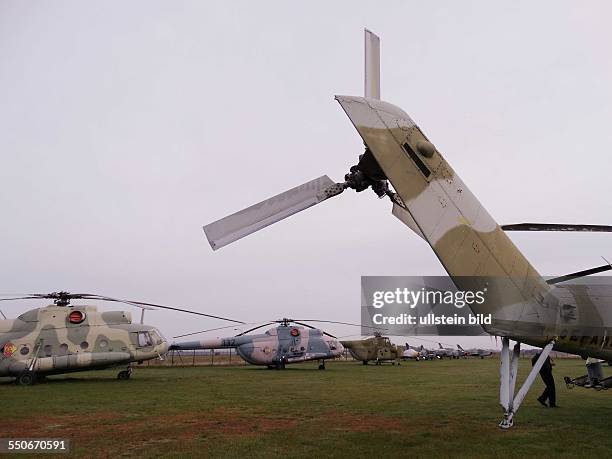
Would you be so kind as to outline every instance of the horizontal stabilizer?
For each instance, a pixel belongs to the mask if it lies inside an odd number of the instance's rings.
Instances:
[[[216,250],[263,228],[308,208],[342,192],[344,188],[341,184],[336,184],[327,176],[325,175],[233,214],[203,227],[205,233],[212,248]]]
[[[396,217],[412,230],[419,236],[425,240],[426,239],[413,218],[409,212],[405,208],[394,202],[392,210],[392,214]]]
[[[612,232],[612,226],[606,225],[569,224],[532,223],[521,223],[519,224],[513,224],[500,226],[505,231],[558,231],[581,232]]]

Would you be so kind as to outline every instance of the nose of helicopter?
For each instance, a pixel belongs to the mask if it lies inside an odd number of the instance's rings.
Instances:
[[[329,338],[326,340],[330,350],[330,353],[335,357],[339,356],[343,353],[345,348],[344,347],[341,342],[334,338]]]
[[[161,343],[157,346],[157,352],[161,355],[163,355],[167,353],[169,349],[169,343],[166,341],[168,340],[163,339]]]

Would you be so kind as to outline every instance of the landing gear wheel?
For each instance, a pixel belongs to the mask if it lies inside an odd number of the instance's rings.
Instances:
[[[130,371],[128,370],[123,370],[118,373],[117,378],[119,380],[129,380],[130,378]]]
[[[326,368],[324,363],[320,364],[319,363],[318,369],[321,370],[325,370]]]
[[[366,360],[365,359],[362,363],[364,364],[362,365],[368,365],[368,361]]]
[[[25,371],[18,376],[17,375],[16,381],[17,385],[24,386],[30,386],[34,384],[36,380],[36,376],[34,372],[29,371]]]

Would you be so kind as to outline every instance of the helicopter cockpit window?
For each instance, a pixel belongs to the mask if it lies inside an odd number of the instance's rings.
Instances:
[[[158,345],[162,344],[163,340],[163,339],[160,333],[156,330],[151,330],[149,332],[152,342],[154,345]]]
[[[146,332],[138,332],[138,346],[141,347],[146,347],[154,345],[153,344],[149,332],[144,331]]]

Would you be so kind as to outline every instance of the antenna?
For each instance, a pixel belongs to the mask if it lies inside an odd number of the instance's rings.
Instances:
[[[365,35],[365,60],[364,83],[364,94],[366,98],[380,99],[380,41],[379,37],[368,29],[364,29]]]

